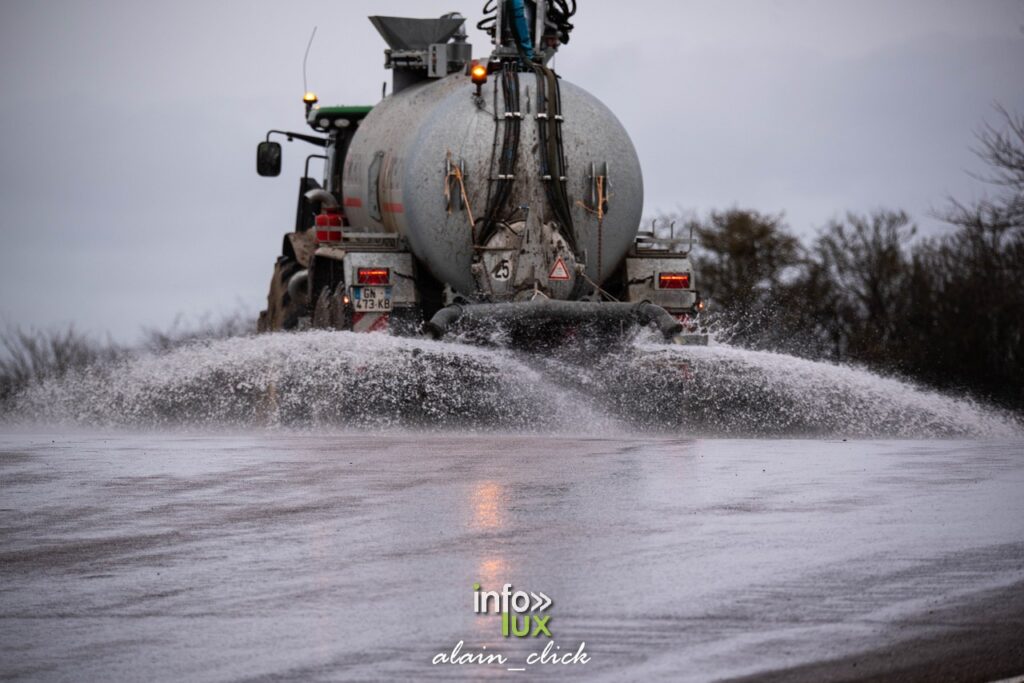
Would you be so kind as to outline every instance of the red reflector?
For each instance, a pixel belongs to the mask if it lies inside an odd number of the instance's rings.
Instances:
[[[384,285],[388,284],[390,276],[390,270],[387,268],[359,268],[357,272],[357,278],[358,284],[365,285]]]
[[[690,281],[690,273],[659,273],[658,289],[688,289]]]
[[[331,214],[323,213],[315,216],[315,225],[318,227],[341,227],[342,223],[342,216],[339,214]]]
[[[342,231],[338,230],[326,230],[318,229],[316,232],[316,240],[319,242],[338,242],[342,240]]]

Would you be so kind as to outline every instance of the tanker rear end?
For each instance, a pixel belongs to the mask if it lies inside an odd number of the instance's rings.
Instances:
[[[320,146],[324,165],[323,179],[301,178],[295,229],[286,235],[260,324],[261,331],[315,327],[360,331],[424,332],[436,337],[482,329],[484,339],[506,338],[518,346],[555,343],[607,331],[621,333],[640,325],[654,325],[668,340],[702,342],[693,332],[702,303],[692,280],[688,242],[638,234],[644,196],[639,159],[626,131],[608,108],[583,89],[561,79],[547,64],[572,31],[565,5],[502,0],[480,24],[493,36],[494,48],[488,59],[473,61],[460,14],[433,19],[370,17],[387,44],[385,65],[393,72],[392,92],[374,107],[320,107],[311,92],[305,96],[307,122],[317,135],[271,130],[257,152],[260,175],[279,174],[281,147],[274,134]]]

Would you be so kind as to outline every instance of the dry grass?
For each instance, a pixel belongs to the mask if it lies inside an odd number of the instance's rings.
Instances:
[[[254,316],[238,312],[218,318],[204,316],[190,324],[179,316],[166,330],[144,329],[141,344],[132,347],[116,343],[110,339],[101,340],[76,330],[73,326],[60,330],[35,330],[12,326],[0,332],[0,404],[27,387],[50,379],[62,377],[70,372],[114,361],[139,352],[163,353],[186,344],[206,340],[248,335],[255,332]]]

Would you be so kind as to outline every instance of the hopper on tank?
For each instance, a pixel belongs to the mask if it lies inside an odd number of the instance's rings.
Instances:
[[[433,44],[445,43],[457,32],[465,20],[458,18],[446,18],[426,19],[401,17],[369,16],[370,21],[392,50],[419,51],[428,49]]]

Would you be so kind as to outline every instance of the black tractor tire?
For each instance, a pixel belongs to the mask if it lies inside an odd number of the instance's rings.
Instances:
[[[311,324],[314,329],[334,329],[332,310],[332,295],[329,287],[325,286],[320,291],[313,306],[312,320]]]
[[[288,291],[288,283],[292,276],[302,268],[294,259],[286,257],[280,257],[275,265],[268,294],[268,304],[267,309],[261,312],[256,326],[259,332],[270,332],[294,329],[298,324],[299,318],[306,314],[306,306],[292,301]]]
[[[345,284],[340,282],[331,293],[330,287],[324,286],[321,290],[314,305],[312,327],[320,329],[351,330],[351,316],[344,302]]]

